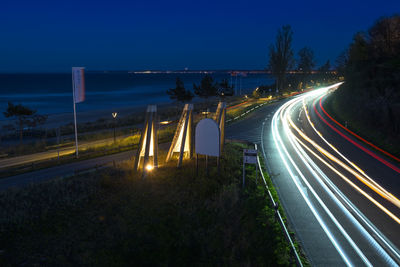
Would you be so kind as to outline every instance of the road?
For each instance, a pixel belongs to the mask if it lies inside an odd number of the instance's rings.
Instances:
[[[20,156],[0,159],[0,169],[5,168],[37,162],[41,161],[48,160],[67,155],[74,154],[75,152],[75,145],[61,148],[59,150],[55,149],[37,153]],[[87,149],[91,147],[94,147],[102,145],[112,144],[114,141],[113,137],[109,138],[101,139],[102,140],[79,142],[79,151]],[[120,136],[115,139],[117,140],[121,140],[131,135],[123,135],[125,136]]]
[[[375,152],[342,129],[333,125],[319,106],[319,100],[329,92],[329,88],[323,88],[290,99],[262,106],[245,117],[229,124],[226,128],[226,138],[244,140],[256,143],[261,147],[268,170],[278,193],[290,225],[312,265],[323,266],[365,265],[370,266],[395,266],[399,264],[400,255],[398,249],[400,245],[399,202],[397,198],[400,192],[398,180],[400,176],[397,171],[398,163]],[[7,187],[11,183],[19,180],[26,181],[35,177],[45,177],[49,179],[54,176],[69,173],[78,168],[89,167],[100,163],[106,164],[113,160],[123,160],[133,156],[132,151],[94,159],[53,168],[37,172],[9,178],[8,185],[4,185],[5,178],[0,180],[0,189]]]
[[[268,169],[285,210],[291,227],[294,231],[312,265],[321,266],[365,265],[370,266],[395,266],[400,264],[400,254],[398,249],[400,245],[400,202],[396,196],[400,196],[400,173],[399,162],[376,152],[363,142],[359,140],[337,125],[322,110],[325,97],[335,87],[314,91],[289,100],[266,106],[242,120],[231,124],[227,129],[227,138],[247,140],[259,144],[262,148]]]

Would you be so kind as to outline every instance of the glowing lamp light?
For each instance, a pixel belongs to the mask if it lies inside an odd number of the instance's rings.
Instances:
[[[161,121],[160,124],[162,125],[166,125],[171,123],[173,121],[167,121],[169,120],[165,121]]]
[[[117,112],[112,112],[112,115],[114,119],[117,117]]]
[[[146,171],[151,171],[155,168],[150,164],[149,164],[147,165],[146,165],[145,169],[146,167]]]
[[[158,141],[157,128],[158,122],[155,122],[155,118],[157,118],[157,105],[148,105],[146,113],[146,117],[144,126],[140,137],[139,146],[137,150],[135,159],[134,168],[137,172],[139,170],[141,158],[143,158],[143,170],[150,171],[154,168],[158,168]],[[143,179],[145,175],[145,172],[143,172]],[[150,160],[153,161],[150,166]],[[152,159],[149,158],[152,157]]]

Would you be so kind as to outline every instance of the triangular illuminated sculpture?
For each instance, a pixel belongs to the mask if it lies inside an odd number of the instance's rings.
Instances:
[[[184,153],[187,152],[185,156],[192,159],[193,153],[193,135],[192,131],[193,119],[192,115],[193,109],[193,104],[185,104],[182,114],[178,123],[178,125],[172,142],[166,158],[166,162],[168,162],[172,156],[174,152],[179,152],[178,167],[181,167],[183,158],[185,155]]]
[[[136,156],[134,165],[134,169],[139,170],[140,160],[142,157],[144,158],[143,163],[143,171],[149,171],[153,169],[158,167],[158,161],[157,157],[158,153],[158,138],[157,131],[158,127],[157,116],[157,105],[148,105],[146,114],[145,123],[142,131]],[[149,163],[151,157],[153,157],[153,164]]]
[[[219,102],[214,118],[218,125],[220,130],[220,152],[222,153],[225,141],[225,127],[226,109],[226,103],[224,102]]]

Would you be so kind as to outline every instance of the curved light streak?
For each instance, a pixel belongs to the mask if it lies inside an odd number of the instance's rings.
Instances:
[[[387,263],[391,266],[396,266],[396,263],[381,246],[352,214],[355,214],[362,223],[367,226],[370,231],[377,237],[378,237],[380,242],[382,242],[394,257],[400,258],[400,255],[394,250],[392,246],[382,235],[371,223],[347,198],[329,179],[300,146],[296,142],[295,144],[302,155],[299,155],[302,159],[307,167],[317,180],[322,187],[351,221],[353,224],[367,240],[371,245]],[[323,179],[329,186],[328,186],[322,181],[321,176]],[[338,196],[342,199],[340,201],[337,196]],[[347,206],[350,210],[346,209]],[[316,174],[317,171],[319,175]]]
[[[349,172],[354,176],[360,181],[366,185],[375,192],[384,198],[387,199],[400,208],[400,201],[396,198],[393,199],[392,197],[373,185],[371,183],[345,164],[330,153],[321,147],[312,140],[299,129],[293,122],[291,118],[288,118],[288,120],[293,129],[295,129],[298,134],[309,143],[319,151],[327,157],[342,167]],[[370,196],[364,191],[362,190],[352,182],[348,178],[344,179],[345,175],[339,175],[354,188],[369,199],[371,201],[398,223],[400,224],[400,219],[393,214],[385,208],[380,203]],[[335,169],[337,173],[337,170]]]
[[[339,155],[359,172],[362,176],[351,173],[355,176],[361,181],[384,198],[391,202],[395,205],[400,208],[400,200],[397,198],[392,194],[375,181],[369,176],[360,168],[352,162],[341,153],[330,143],[329,143],[315,127],[311,120],[303,98],[303,108],[305,111],[308,120],[310,124],[313,129],[327,145],[334,149],[337,154]],[[364,176],[366,180],[363,178]]]
[[[278,152],[283,161],[285,166],[290,174],[292,180],[298,189],[303,198],[313,214],[335,248],[348,267],[352,265],[348,257],[331,232],[328,227],[322,219],[318,212],[305,194],[298,182],[295,178],[294,174],[284,156],[280,147],[281,146],[287,157],[290,161],[296,170],[299,175],[302,175],[299,169],[293,161],[286,149],[280,136],[278,132],[277,125],[277,120],[278,114],[280,114],[282,109],[292,102],[294,101],[292,100],[280,107],[273,117],[272,122],[272,133],[274,141],[278,150]]]
[[[362,252],[342,226],[328,208],[315,191],[311,185],[305,177],[301,173],[301,177],[303,181],[309,189],[310,191],[324,210],[328,215],[333,222],[346,239],[357,254],[367,266],[372,266],[371,262],[367,258]],[[294,138],[299,139],[295,135],[291,134],[288,123],[284,123],[285,132],[290,134],[286,136],[288,136],[289,140],[296,152],[301,158],[304,163],[306,163],[305,159],[301,155],[294,142]],[[290,105],[285,113],[286,118],[284,122],[291,121],[290,117],[289,112],[297,102],[295,102]],[[313,170],[311,173],[315,176],[317,180],[321,180],[320,179]]]
[[[329,179],[309,157],[301,147],[305,147],[310,153],[314,154],[322,160],[314,151],[307,146],[296,136],[291,131],[289,125],[294,124],[290,117],[293,107],[301,101],[308,97],[317,97],[325,94],[327,90],[338,85],[335,85],[328,88],[313,91],[296,98],[282,105],[274,115],[272,121],[272,136],[278,151],[293,181],[312,212],[334,246],[347,265],[351,264],[350,260],[328,228],[326,224],[321,218],[317,211],[303,191],[284,155],[284,153],[289,161],[319,202],[329,216],[355,251],[367,266],[371,264],[355,243],[337,221],[329,210],[311,187],[289,154],[278,132],[278,120],[280,119],[284,127],[284,131],[296,152],[307,167],[328,194],[341,209],[383,259],[390,265],[396,265],[392,258],[395,257],[399,263],[400,255],[376,228],[345,196]],[[371,186],[375,186],[376,190],[380,191],[381,195],[389,198],[394,197],[395,202],[400,200],[397,199],[369,177],[360,168],[343,156],[343,157],[355,170],[352,169],[346,165],[350,172],[359,176],[365,176]],[[304,109],[310,124],[319,136],[323,138],[321,133],[314,126],[309,117],[307,109]],[[332,145],[328,144],[333,150],[341,155],[339,151]],[[322,181],[321,177],[325,180],[329,187]],[[338,172],[332,165],[333,171]],[[370,200],[374,203],[374,199],[370,199],[366,196]],[[381,204],[375,200],[377,205]],[[372,231],[374,237],[370,236]],[[337,199],[338,195],[342,200]],[[386,249],[382,248],[383,243]],[[358,217],[357,221],[354,216]],[[378,243],[375,238],[379,239]],[[364,228],[368,227],[368,231]],[[387,252],[388,248],[390,255]],[[326,164],[330,164],[325,161]]]

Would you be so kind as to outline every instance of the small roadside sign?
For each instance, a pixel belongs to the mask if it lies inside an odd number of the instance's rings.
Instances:
[[[243,187],[245,187],[245,165],[248,164],[257,164],[257,150],[253,149],[244,149],[243,152]],[[256,168],[256,183],[257,181],[257,166]]]
[[[244,149],[243,152],[243,158],[244,164],[257,164],[257,150],[251,149]]]

